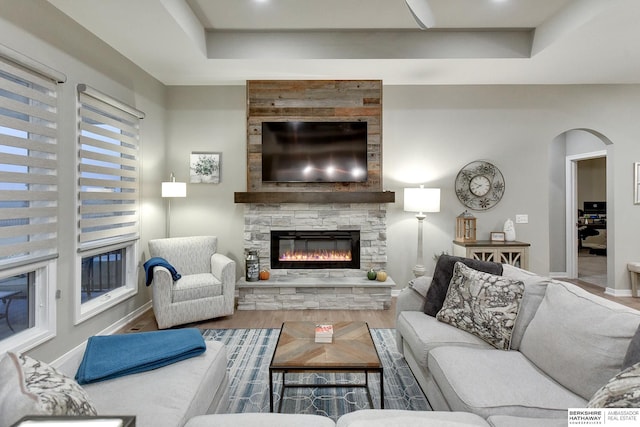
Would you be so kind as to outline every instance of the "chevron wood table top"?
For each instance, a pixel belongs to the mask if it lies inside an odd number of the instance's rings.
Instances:
[[[315,343],[315,322],[296,321],[283,323],[278,343],[276,347],[270,368],[275,369],[302,369],[306,368],[315,369],[378,369],[382,367],[379,357],[366,322],[353,322],[349,321],[332,323],[334,332],[332,343]]]

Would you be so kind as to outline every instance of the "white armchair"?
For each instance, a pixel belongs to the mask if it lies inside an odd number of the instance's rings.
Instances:
[[[174,282],[169,270],[164,267],[155,267],[153,271],[152,289],[153,309],[159,328],[164,329],[177,325],[230,315],[234,312],[236,266],[234,261],[223,255],[217,253],[217,237],[210,236],[186,237],[149,240],[149,252],[151,257],[161,257],[174,267],[182,277]]]

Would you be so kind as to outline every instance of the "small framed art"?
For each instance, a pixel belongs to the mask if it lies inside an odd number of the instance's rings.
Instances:
[[[216,184],[220,183],[221,173],[221,153],[217,152],[192,152],[190,156],[190,183],[205,183]]]
[[[500,232],[496,231],[490,233],[490,241],[493,242],[505,242],[505,234],[504,232]]]

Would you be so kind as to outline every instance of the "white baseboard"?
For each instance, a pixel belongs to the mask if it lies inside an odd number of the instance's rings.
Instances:
[[[110,335],[116,332],[132,321],[141,316],[152,306],[152,302],[149,301],[126,316],[94,335]],[[81,343],[56,359],[50,363],[52,366],[57,367],[63,364],[72,357],[85,346],[86,340]]]
[[[549,275],[550,277],[555,278],[568,278],[568,274],[565,270],[564,272],[550,272]]]
[[[608,287],[604,290],[606,295],[610,295],[616,297],[632,297],[632,293],[631,289],[616,289]]]
[[[401,289],[392,289],[391,292],[391,296],[393,297],[397,297],[400,293],[403,290]]]

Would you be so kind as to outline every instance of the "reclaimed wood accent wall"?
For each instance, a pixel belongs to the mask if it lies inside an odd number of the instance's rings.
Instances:
[[[254,80],[247,83],[247,191],[331,192],[382,191],[382,80],[319,81],[306,81],[302,80],[288,81],[277,80],[273,81]],[[262,182],[262,163],[261,134],[263,121],[366,121],[368,132],[368,176],[366,182],[358,183],[280,183]]]

